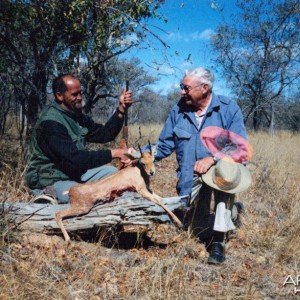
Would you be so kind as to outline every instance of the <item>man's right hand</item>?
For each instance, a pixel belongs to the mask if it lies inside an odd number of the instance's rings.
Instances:
[[[194,171],[200,174],[203,174],[207,172],[215,163],[213,157],[206,157],[202,159],[195,162],[194,169]]]

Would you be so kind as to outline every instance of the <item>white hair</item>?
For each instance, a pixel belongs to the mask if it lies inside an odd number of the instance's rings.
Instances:
[[[210,88],[211,89],[212,89],[214,81],[214,76],[212,72],[205,68],[199,67],[192,70],[188,70],[185,72],[185,76],[193,77],[196,78],[199,83],[208,84]]]

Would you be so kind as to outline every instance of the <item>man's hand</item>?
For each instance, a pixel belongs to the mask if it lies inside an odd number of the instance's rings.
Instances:
[[[206,157],[202,159],[195,162],[194,169],[194,171],[200,174],[203,174],[207,172],[215,163],[213,157]]]
[[[119,97],[119,104],[118,108],[121,113],[124,113],[126,108],[130,107],[132,104],[133,103],[132,98],[132,91],[126,91],[125,88]]]
[[[132,164],[132,161],[127,154],[130,154],[137,151],[133,148],[124,149],[118,148],[119,149],[115,149],[111,150],[112,158],[119,158],[124,166],[126,167]]]

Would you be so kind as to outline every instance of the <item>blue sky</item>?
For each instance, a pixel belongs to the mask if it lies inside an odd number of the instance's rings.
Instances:
[[[161,37],[171,48],[165,49],[155,38],[150,38],[146,41],[147,49],[135,49],[125,55],[136,56],[142,61],[142,65],[146,71],[161,80],[153,87],[156,91],[160,90],[164,93],[175,89],[173,87],[178,87],[185,70],[200,66],[203,66],[211,69],[213,65],[210,47],[210,37],[214,32],[215,28],[225,19],[229,19],[231,14],[236,11],[235,4],[235,0],[184,0],[180,1],[176,0],[166,0],[159,12],[168,19],[167,24],[162,21],[151,20],[147,23],[149,28]],[[214,90],[217,93],[228,94],[229,92],[224,81],[215,74],[216,78]],[[156,26],[164,30],[162,31],[158,30]]]

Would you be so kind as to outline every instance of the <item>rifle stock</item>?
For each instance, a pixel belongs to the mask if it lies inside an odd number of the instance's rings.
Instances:
[[[118,148],[125,149],[127,148],[128,138],[128,126],[123,126],[123,135],[121,140],[120,147]]]

